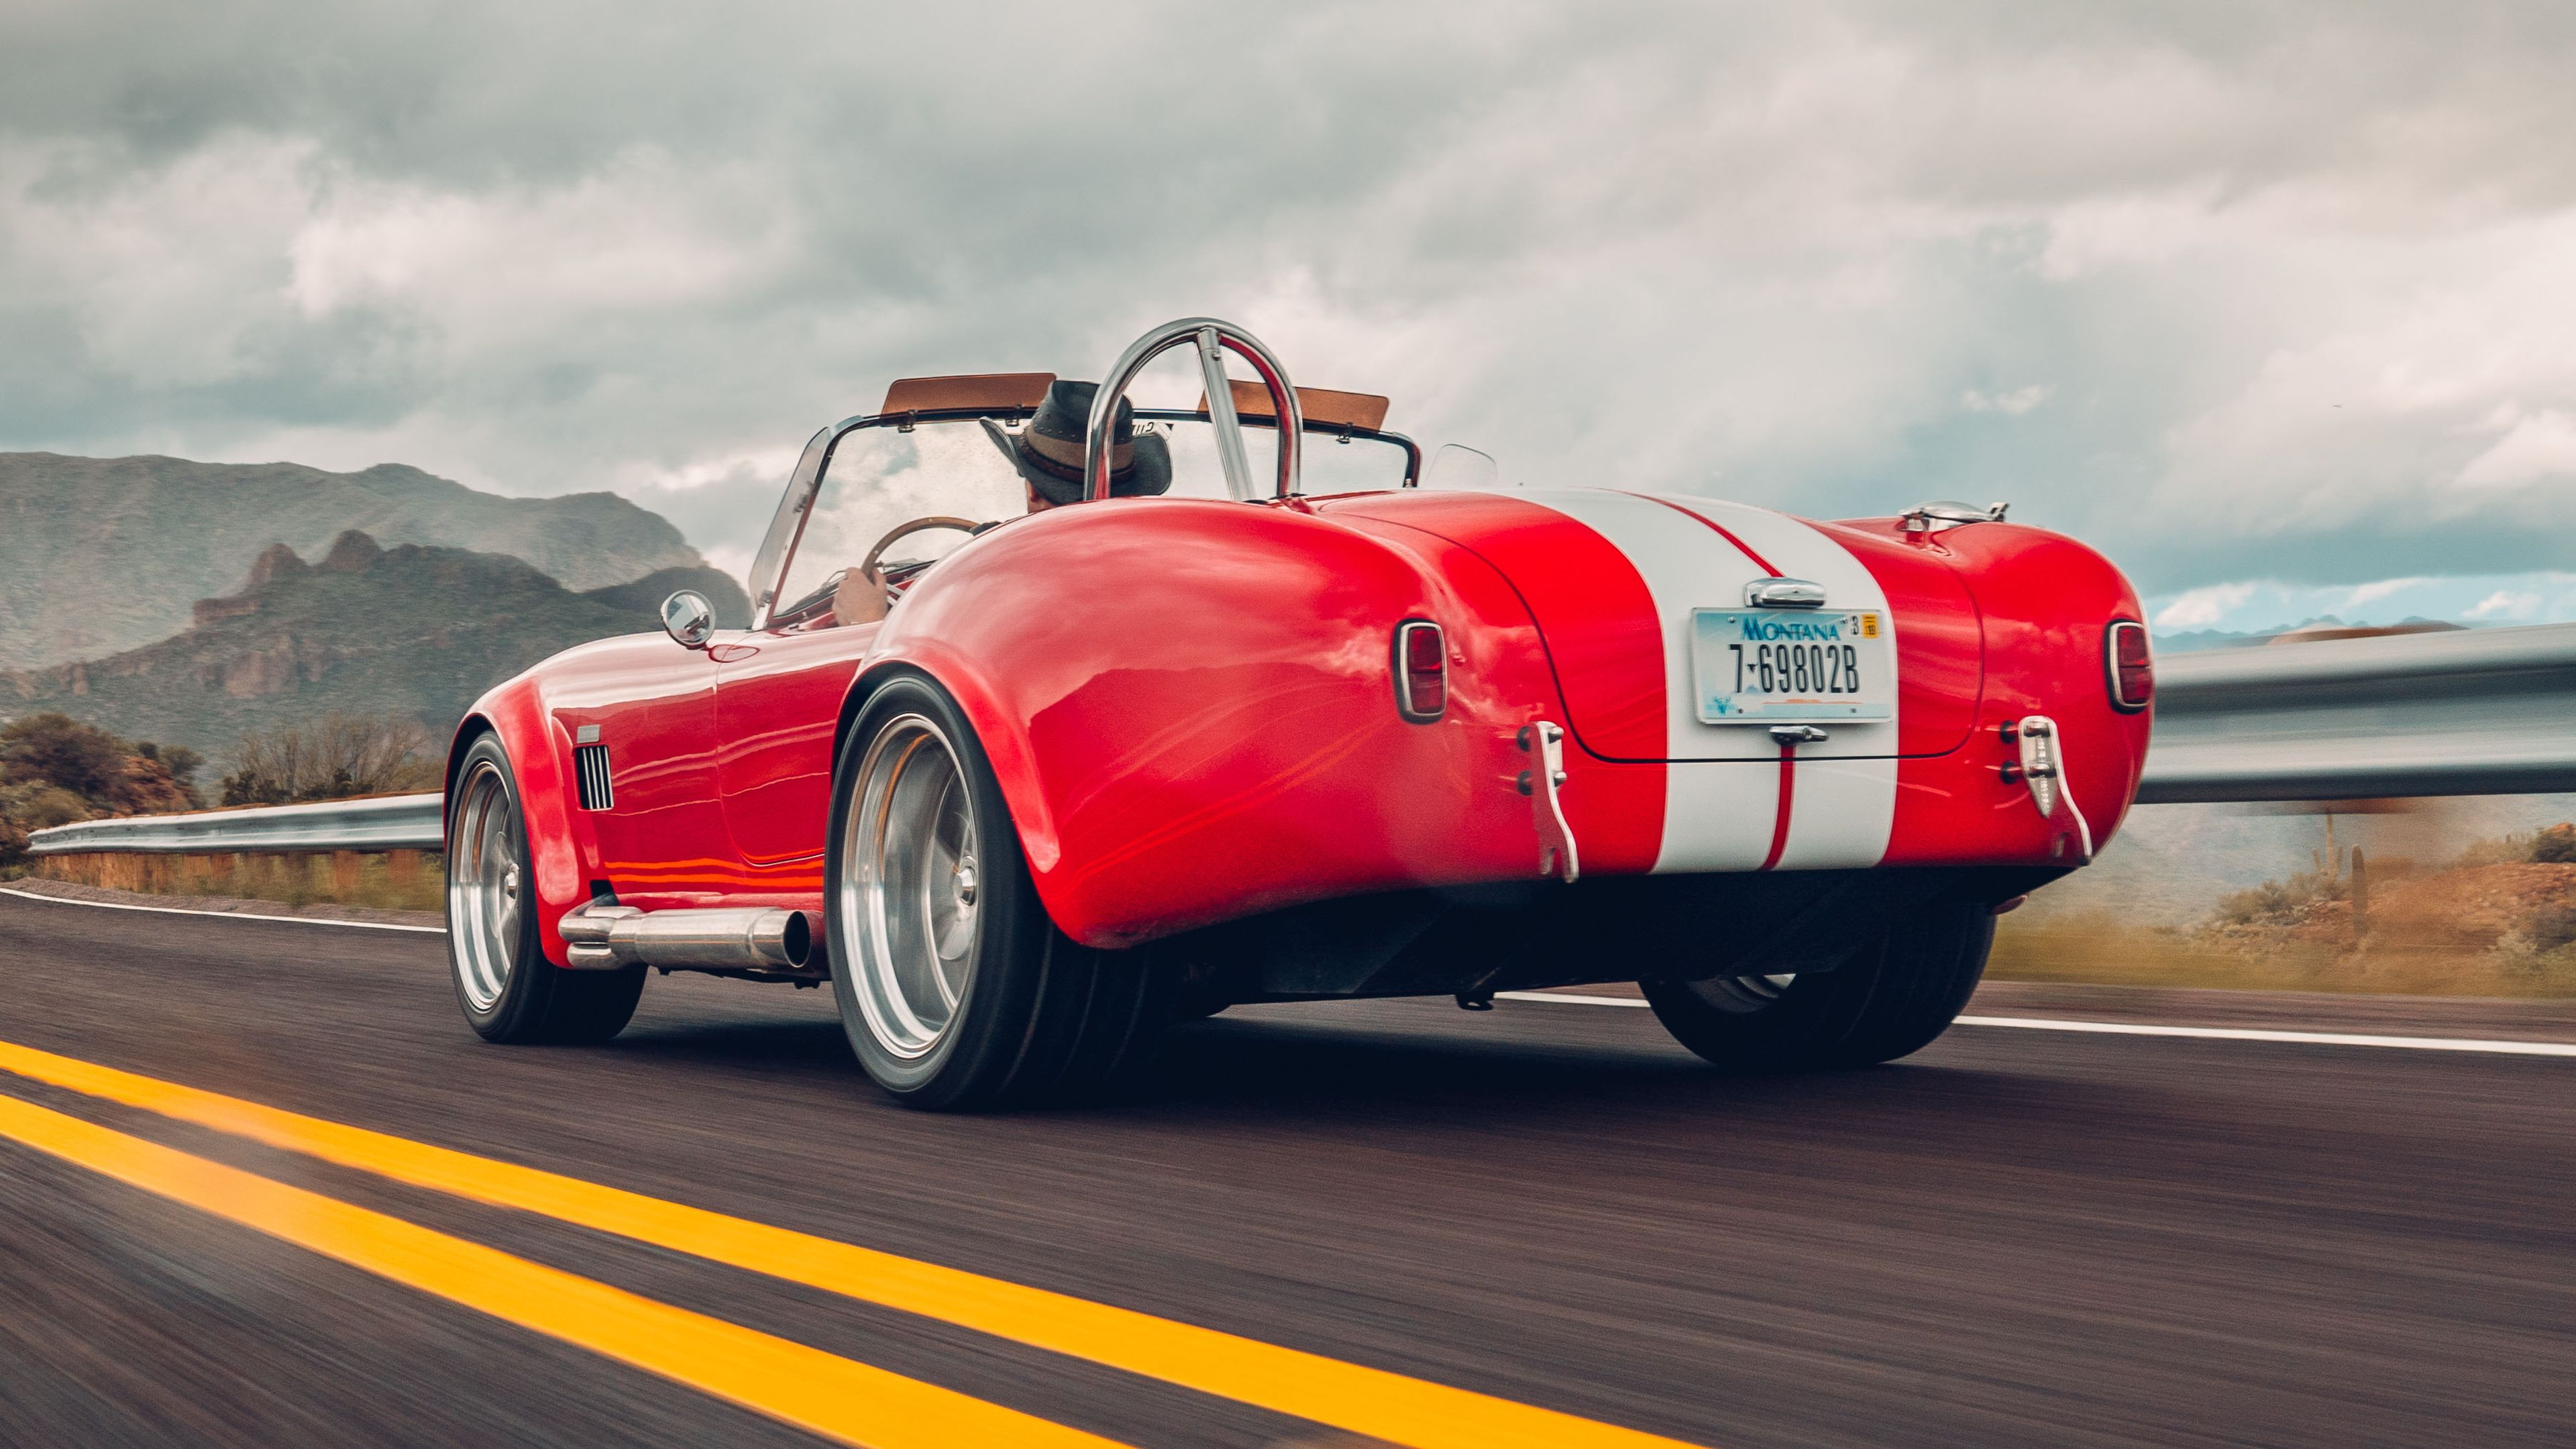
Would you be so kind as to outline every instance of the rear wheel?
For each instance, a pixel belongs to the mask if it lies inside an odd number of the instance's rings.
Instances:
[[[901,675],[878,689],[854,720],[836,769],[827,860],[828,942],[835,992],[846,1034],[868,1075],[900,1102],[928,1109],[968,1109],[1088,1094],[1139,1072],[1170,1013],[1154,973],[1138,954],[1087,949],[1057,930],[1036,894],[996,778],[968,723],[943,690],[924,678]]]
[[[573,972],[546,961],[539,948],[537,902],[520,799],[508,758],[496,735],[485,733],[469,747],[450,793],[445,861],[447,936],[453,986],[467,1020],[484,1039],[500,1043],[595,1042],[611,1039],[627,1025],[639,1000],[645,969],[639,965],[612,972]]]
[[[1716,1065],[1741,1072],[1771,1072],[1868,1065],[1906,1056],[1935,1040],[1962,1010],[1981,977],[1995,928],[1990,907],[1968,900],[1923,909],[1834,971],[1788,975],[1750,975],[1695,981],[1651,980],[1639,982],[1660,1020],[1679,1042]]]

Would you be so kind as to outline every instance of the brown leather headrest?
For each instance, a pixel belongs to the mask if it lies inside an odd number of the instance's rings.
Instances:
[[[879,411],[881,416],[917,412],[979,410],[1006,411],[1035,409],[1045,397],[1056,376],[1050,373],[1023,373],[914,378],[901,379],[892,384]]]
[[[1374,432],[1381,428],[1391,401],[1382,396],[1300,387],[1294,389],[1306,424],[1356,428]],[[1229,386],[1238,417],[1275,422],[1273,404],[1267,387],[1260,382],[1229,379]],[[1209,411],[1204,393],[1196,408],[1201,413]]]

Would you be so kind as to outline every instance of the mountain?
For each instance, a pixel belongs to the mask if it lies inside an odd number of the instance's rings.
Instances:
[[[0,715],[58,711],[126,736],[189,746],[217,760],[228,759],[241,735],[281,724],[307,722],[329,711],[409,716],[442,735],[484,689],[550,654],[592,639],[658,629],[655,605],[672,590],[692,587],[709,596],[722,626],[747,624],[749,603],[731,577],[705,567],[664,569],[645,579],[576,593],[516,557],[413,544],[384,549],[365,533],[349,531],[313,564],[282,544],[260,553],[239,593],[196,601],[191,626],[171,638],[108,658],[0,674]]]
[[[658,569],[701,566],[704,561],[666,520],[611,493],[524,499],[500,497],[397,464],[338,474],[293,464],[219,465],[155,456],[97,459],[42,453],[0,453],[0,653],[0,660],[25,667],[103,656],[164,639],[189,625],[192,601],[231,586],[273,542],[313,557],[343,530],[358,529],[387,544],[415,543],[514,555],[575,590],[633,581]]]
[[[2154,634],[2154,648],[2161,654],[2177,654],[2210,649],[2266,644],[2285,637],[2326,638],[2347,637],[2354,632],[2440,632],[2479,627],[2475,625],[2428,619],[2413,614],[2391,625],[2349,624],[2332,615],[2313,617],[2299,624],[2254,631],[2195,630]]]

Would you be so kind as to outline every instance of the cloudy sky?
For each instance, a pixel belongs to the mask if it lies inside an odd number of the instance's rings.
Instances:
[[[0,448],[357,466],[397,460],[505,493],[615,489],[669,515],[720,563],[742,564],[802,438],[911,373],[1029,369],[1092,377],[1140,329],[1183,313],[1231,316],[1279,348],[1300,382],[1391,394],[1391,427],[1496,453],[1507,480],[1709,491],[1822,516],[1888,511],[1932,496],[1992,500],[2099,544],[2131,570],[2167,630],[2420,613],[2501,622],[2576,617],[2576,7],[2560,3],[1947,3],[1004,6],[275,3],[10,0],[0,11]]]

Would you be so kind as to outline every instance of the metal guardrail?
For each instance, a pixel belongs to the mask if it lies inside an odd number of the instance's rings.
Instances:
[[[2139,796],[2140,803],[2319,800],[2576,791],[2576,624],[2354,638],[2182,654],[2158,659],[2155,732]]]
[[[444,816],[442,796],[434,792],[304,804],[86,821],[30,832],[29,852],[38,856],[98,852],[184,853],[442,850]]]
[[[2155,733],[2139,797],[2141,803],[2320,800],[2576,791],[2576,624],[2386,636],[2183,654],[2158,659]],[[84,822],[31,832],[30,853],[129,852],[177,853],[438,850],[444,845],[442,799],[428,794]]]

